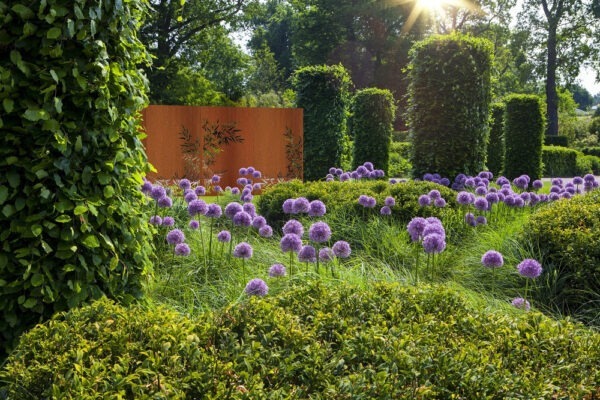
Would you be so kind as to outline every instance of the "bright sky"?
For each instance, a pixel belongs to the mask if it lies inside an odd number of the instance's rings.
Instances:
[[[588,90],[592,96],[596,95],[596,94],[600,93],[600,83],[596,82],[596,73],[592,70],[588,68],[584,68],[580,74],[578,78],[580,81],[582,86]]]

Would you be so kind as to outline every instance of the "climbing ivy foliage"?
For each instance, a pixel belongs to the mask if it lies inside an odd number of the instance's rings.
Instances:
[[[141,215],[143,198],[138,189],[148,165],[142,145],[139,112],[146,104],[146,80],[138,69],[150,59],[135,34],[147,9],[146,1],[24,0],[0,3],[0,226],[0,342],[0,353],[8,351],[21,332],[58,311],[73,307],[104,294],[127,301],[141,295],[141,282],[149,267],[150,251],[146,219]]]

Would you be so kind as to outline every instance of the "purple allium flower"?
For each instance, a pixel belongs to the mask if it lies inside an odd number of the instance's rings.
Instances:
[[[309,239],[314,242],[318,243],[322,243],[328,241],[331,236],[331,230],[328,224],[324,222],[319,221],[311,225],[309,229]]]
[[[350,174],[346,172],[345,172],[341,174],[339,178],[341,182],[348,181],[350,178]]]
[[[158,206],[162,208],[167,208],[171,207],[173,203],[171,198],[170,197],[165,195],[159,199],[158,200]]]
[[[191,220],[188,225],[189,225],[190,229],[196,230],[199,229],[200,225],[199,221],[195,220]]]
[[[381,207],[380,212],[380,214],[384,216],[388,216],[391,215],[392,211],[390,207],[386,205],[386,206]]]
[[[183,178],[185,179],[181,179],[178,184],[179,184],[179,187],[184,190],[187,189],[191,188],[191,182],[187,179]]]
[[[475,226],[477,225],[477,222],[475,216],[471,213],[470,212],[465,214],[465,221],[468,225]]]
[[[447,187],[450,185],[450,180],[447,178],[443,178],[441,179],[440,180],[440,184]]]
[[[246,212],[245,211],[241,211],[237,213],[236,213],[233,218],[232,220],[234,225],[237,226],[249,227],[251,224],[252,220],[252,216]]]
[[[239,195],[240,193],[240,189],[237,187],[233,187],[231,190],[232,195]]]
[[[390,196],[389,196],[385,198],[384,203],[385,206],[391,207],[395,206],[396,202],[394,197]]]
[[[464,181],[464,185],[467,187],[474,187],[475,185],[475,181],[472,177],[468,178]]]
[[[326,212],[326,207],[324,203],[322,201],[318,200],[313,200],[315,201],[310,202],[309,206],[308,215],[312,217],[319,217],[323,216]]]
[[[436,198],[434,201],[434,206],[439,207],[437,208],[442,208],[446,206],[446,201],[441,196],[440,198]]]
[[[161,225],[162,223],[162,218],[160,216],[156,215],[155,215],[150,218],[149,223],[155,225]]]
[[[330,169],[329,167],[328,174],[333,175],[335,174],[336,169],[335,167],[331,167]]]
[[[293,204],[292,211],[293,214],[306,213],[309,211],[310,202],[306,198],[302,197],[300,197],[295,199]]]
[[[358,204],[364,207],[366,207],[368,203],[368,200],[369,196],[365,195],[360,195],[358,199]]]
[[[328,262],[332,260],[333,260],[334,256],[332,249],[328,247],[324,247],[319,250],[319,252],[318,256],[320,261],[323,262]]]
[[[529,192],[524,192],[520,194],[521,200],[522,198],[524,202],[527,203],[531,200],[531,196]]]
[[[428,206],[431,204],[431,198],[427,195],[421,195],[418,199],[418,202],[421,207]]]
[[[332,175],[328,174],[325,179],[326,182],[330,182],[334,181],[334,177]]]
[[[489,204],[485,197],[479,197],[475,199],[474,204],[475,208],[479,210],[484,211],[488,209]]]
[[[429,173],[425,173],[423,176],[423,180],[426,181],[432,181],[434,178],[433,174]]]
[[[207,204],[202,200],[196,199],[198,200],[192,200],[188,205],[188,214],[193,217],[193,216],[198,215],[203,215],[206,213],[207,209]]]
[[[283,230],[284,234],[295,234],[300,237],[302,237],[304,232],[304,230],[303,226],[299,221],[292,219],[288,220],[283,227]]]
[[[302,242],[300,236],[295,234],[291,233],[289,234],[285,234],[280,241],[280,247],[283,252],[288,252],[292,251],[297,253],[302,247]]]
[[[517,207],[524,207],[525,205],[525,201],[518,195],[514,195],[514,206]]]
[[[185,202],[189,204],[192,201],[198,199],[198,197],[194,191],[190,191],[184,195],[184,198]]]
[[[425,237],[428,235],[432,234],[436,234],[445,238],[445,230],[441,224],[429,223],[428,223],[423,230],[422,236]]]
[[[185,236],[183,232],[179,229],[174,229],[170,231],[166,234],[166,239],[169,244],[174,245],[179,243],[183,243],[185,240]]]
[[[166,190],[165,188],[159,185],[154,185],[156,186],[153,186],[150,192],[150,197],[154,198],[153,199],[158,201],[161,198],[167,195]]]
[[[343,174],[343,170],[339,168],[336,168],[334,174],[334,175],[339,176]]]
[[[423,231],[428,224],[424,218],[420,217],[415,217],[407,224],[407,229],[412,241],[414,242],[418,241],[422,239]]]
[[[519,309],[524,309],[522,310],[529,311],[530,309],[530,303],[526,299],[519,297],[517,297],[512,300],[511,304],[515,307]]]
[[[222,190],[221,186],[217,185],[213,186],[213,191],[218,194],[222,192]]]
[[[483,186],[478,186],[475,190],[475,194],[476,194],[480,196],[485,196],[487,193],[487,189]]]
[[[517,265],[517,269],[520,275],[529,278],[536,278],[540,276],[542,272],[542,268],[541,264],[537,261],[533,259],[526,259]]]
[[[151,182],[145,179],[144,179],[141,189],[142,193],[144,193],[148,195],[151,193],[153,186]]]
[[[208,205],[207,210],[205,214],[207,217],[214,218],[218,218],[222,215],[222,211],[221,207],[217,204],[216,203],[212,203]]]
[[[189,246],[185,243],[179,243],[175,245],[174,251],[175,255],[182,256],[187,256],[189,255],[191,251]]]
[[[573,197],[572,196],[570,193],[566,192],[565,192],[561,194],[561,197],[565,199],[569,199]]]
[[[284,265],[277,263],[278,264],[273,264],[269,269],[268,273],[270,278],[271,277],[282,277],[286,275],[286,269]]]
[[[479,225],[487,225],[487,218],[485,216],[481,215],[476,217],[476,224]]]
[[[351,249],[349,244],[345,241],[339,240],[341,241],[337,241],[332,247],[332,250],[335,256],[339,258],[345,258],[349,257],[351,253]]]
[[[260,236],[266,238],[268,238],[272,236],[273,235],[273,231],[272,227],[268,225],[263,225],[265,226],[260,227],[258,231]]]
[[[252,225],[255,229],[259,229],[264,226],[267,225],[267,221],[266,220],[263,216],[257,215],[252,220]]]
[[[237,184],[241,186],[245,186],[248,182],[246,178],[241,177],[236,180]]]
[[[501,253],[494,250],[488,250],[482,257],[481,261],[484,266],[488,268],[495,268],[502,267],[504,263],[503,257]]]
[[[595,176],[591,174],[586,174],[583,178],[585,182],[595,182]]]
[[[434,199],[434,200],[441,197],[441,193],[438,190],[434,189],[428,193],[429,198]]]
[[[560,199],[560,195],[557,193],[551,193],[548,195],[548,199],[552,201],[555,201]]]
[[[243,176],[248,174],[247,169],[245,168],[240,168],[238,172],[240,176],[241,175]]]
[[[165,226],[174,226],[174,222],[175,222],[173,217],[167,216],[162,220],[162,225]]]
[[[360,166],[356,169],[356,173],[360,176],[359,177],[369,176],[368,175],[370,171],[364,166]]]
[[[532,183],[532,187],[536,190],[538,190],[542,188],[543,187],[543,183],[542,181],[538,179],[539,180],[534,180]]]
[[[501,176],[496,180],[496,184],[499,186],[502,186],[506,184],[510,184],[510,182],[507,177]]]
[[[226,230],[221,230],[217,235],[217,240],[222,243],[227,243],[231,241],[231,234],[230,232]]]
[[[574,185],[578,185],[583,184],[584,181],[582,177],[577,176],[573,178],[572,182]]]
[[[251,175],[252,174],[255,172],[255,168],[251,166],[249,167],[247,167],[247,174]]]
[[[499,197],[497,192],[488,192],[485,197],[489,204],[491,205],[499,202]]]
[[[435,233],[432,233],[424,236],[422,244],[425,252],[431,254],[431,253],[435,254],[440,253],[445,249],[446,243],[443,236]]]
[[[286,214],[292,214],[293,212],[293,208],[294,200],[296,199],[291,199],[291,198],[285,200],[282,205],[283,212]]]
[[[205,195],[206,191],[205,187],[203,186],[197,186],[194,190],[197,195],[200,196]]]
[[[304,245],[298,253],[298,258],[300,262],[316,262],[317,253],[314,247],[309,245]]]
[[[254,204],[249,202],[247,202],[243,204],[243,211],[244,211],[253,217],[256,216],[256,208]]]
[[[228,218],[233,219],[233,218],[238,212],[243,211],[243,208],[239,203],[235,202],[230,202],[225,208],[225,214]]]
[[[235,247],[233,251],[233,257],[247,259],[251,258],[253,254],[253,250],[251,245],[246,242],[242,242],[235,246]]]
[[[372,162],[368,162],[368,161],[363,164],[363,165],[368,171],[372,171],[374,170],[374,166]]]
[[[268,294],[269,289],[266,283],[262,279],[257,278],[250,280],[247,284],[245,288],[245,293],[250,296],[264,296]]]
[[[262,175],[260,171],[256,170],[252,173],[253,178],[256,178],[257,179],[262,177]]]
[[[376,205],[376,199],[372,197],[368,196],[367,202],[365,207],[370,208],[374,208]]]
[[[467,205],[472,204],[474,200],[472,194],[468,192],[464,191],[462,191],[457,194],[457,202],[462,205]]]
[[[260,183],[254,183],[252,187],[253,187],[253,190],[261,190],[262,186],[262,184]]]

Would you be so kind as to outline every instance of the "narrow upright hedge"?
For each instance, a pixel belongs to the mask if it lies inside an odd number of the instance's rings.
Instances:
[[[529,175],[531,179],[539,179],[542,175],[542,149],[544,137],[545,118],[540,97],[533,95],[512,94],[505,99],[506,106],[505,123],[505,143],[506,147],[504,175],[511,179],[524,174]]]
[[[500,175],[504,167],[505,148],[504,131],[504,115],[506,107],[504,103],[500,102],[498,103],[494,103],[491,108],[491,122],[489,140],[487,147],[487,169],[495,175]]]
[[[144,203],[139,188],[148,165],[141,141],[138,113],[146,104],[146,81],[138,68],[150,58],[135,34],[148,7],[145,1],[116,1],[92,2],[53,0],[45,2],[16,1],[0,3],[0,110],[0,227],[0,356],[9,349],[20,333],[60,310],[71,308],[103,295],[130,300],[141,294],[143,276],[149,267],[150,243],[147,223],[141,212]]]
[[[307,66],[296,71],[293,77],[293,84],[296,91],[296,106],[304,109],[304,146],[303,150],[304,170],[304,178],[308,181],[322,179],[327,175],[329,168],[341,166],[344,139],[346,134],[346,125],[351,82],[349,74],[343,66]]]
[[[396,109],[393,96],[389,89],[367,88],[357,92],[352,100],[350,122],[350,133],[354,140],[353,169],[368,161],[372,162],[377,168],[383,170],[388,176],[389,162],[389,154],[391,138]]]
[[[427,173],[437,172],[444,176],[454,177],[459,173],[476,174],[484,168],[485,164],[491,89],[490,81],[492,58],[492,44],[486,40],[458,34],[441,36],[433,36],[414,45],[411,51],[409,94],[408,119],[413,136],[413,151],[411,161],[413,165],[413,176],[420,177]]]

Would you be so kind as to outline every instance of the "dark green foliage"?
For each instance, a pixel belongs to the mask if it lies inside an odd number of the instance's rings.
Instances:
[[[407,178],[410,174],[412,167],[409,160],[410,158],[410,152],[411,144],[408,142],[392,142],[390,148],[389,170],[388,175],[391,177],[403,177]]]
[[[496,176],[500,175],[504,167],[505,146],[504,133],[504,123],[505,103],[494,103],[491,108],[491,119],[489,141],[487,147],[487,169]]]
[[[505,307],[490,311],[477,297],[443,286],[404,287],[392,284],[372,284],[368,290],[341,284],[333,289],[313,280],[286,291],[276,297],[252,298],[220,311],[203,315],[193,323],[164,309],[148,310],[138,307],[125,309],[105,301],[60,316],[28,333],[0,375],[11,398],[163,398],[176,399],[282,398],[390,399],[413,398],[417,389],[423,398],[584,398],[595,392],[600,376],[600,335],[565,321],[556,322],[536,312],[525,313]]]
[[[564,147],[568,147],[568,137],[566,136],[546,136],[548,135],[544,136],[544,145],[550,146],[551,145]]]
[[[593,156],[585,155],[578,152],[576,163],[576,174],[582,176],[586,174],[593,174],[597,173],[598,169],[598,163],[600,158]]]
[[[377,169],[382,169],[387,176],[389,169],[389,151],[396,109],[393,96],[390,90],[374,88],[359,90],[352,99],[350,122],[349,120],[350,134],[354,141],[353,169],[368,161],[372,162]]]
[[[577,158],[580,153],[576,150],[564,147],[556,146],[543,146],[543,151],[542,155],[544,168],[544,176],[551,177],[571,177],[577,175]]]
[[[525,240],[531,241],[535,248],[539,248],[543,260],[543,264],[548,270],[557,275],[556,280],[563,284],[555,289],[554,299],[541,299],[545,302],[553,301],[563,313],[574,314],[584,319],[595,318],[597,323],[600,318],[598,307],[600,300],[600,191],[596,190],[589,194],[576,197],[568,201],[562,200],[551,204],[535,213],[524,227],[522,235]]]
[[[149,267],[149,229],[142,211],[144,200],[139,188],[148,163],[142,147],[138,112],[146,105],[145,80],[137,68],[148,61],[148,54],[135,36],[140,20],[147,11],[146,2],[76,2],[57,0],[46,2],[11,2],[11,8],[0,2],[0,101],[2,109],[0,123],[0,210],[0,328],[1,352],[7,350],[22,331],[47,318],[57,311],[71,308],[104,294],[129,300],[141,295],[142,280]]]
[[[392,134],[392,141],[395,142],[404,142],[409,141],[409,135],[410,131],[406,130],[407,131],[394,131]]]
[[[586,147],[581,150],[583,154],[588,155],[592,155],[598,157],[600,157],[600,147]]]
[[[491,88],[490,83],[492,56],[491,43],[486,40],[455,34],[442,36],[433,36],[415,45],[411,52],[408,117],[413,139],[413,152],[411,160],[413,167],[413,176],[420,177],[427,173],[438,173],[444,176],[453,177],[460,173],[475,175],[484,169],[488,133],[489,107],[491,99]]]
[[[303,148],[304,168],[304,179],[310,181],[322,179],[327,175],[329,168],[341,166],[343,147],[346,134],[346,120],[351,82],[347,71],[340,65],[335,66],[314,66],[302,68],[296,71],[293,78],[293,82],[296,93],[297,107],[304,109],[304,144]]]
[[[534,95],[509,95],[505,100],[506,105],[505,124],[505,144],[506,146],[504,175],[511,179],[526,173],[532,180],[542,178],[542,148],[544,135],[545,119],[540,98]]]
[[[591,120],[589,125],[588,130],[591,135],[595,135],[599,136],[600,134],[600,117],[594,116]]]

